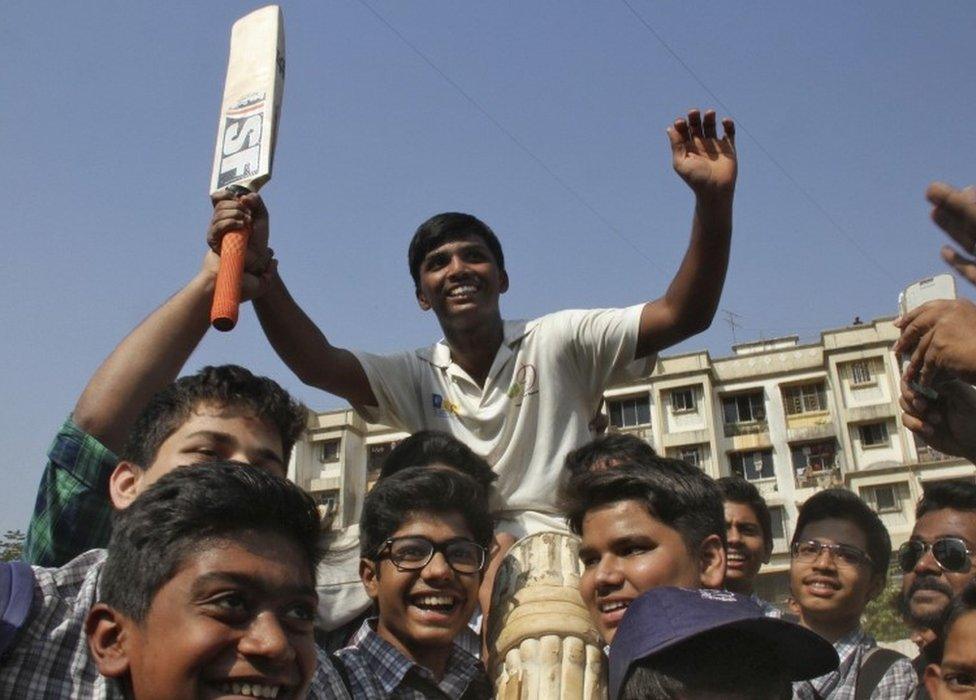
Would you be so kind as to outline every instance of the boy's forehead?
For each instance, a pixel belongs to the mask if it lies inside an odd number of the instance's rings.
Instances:
[[[623,537],[642,534],[652,535],[667,531],[677,531],[651,514],[648,504],[638,499],[623,499],[596,506],[587,511],[582,522],[582,536],[584,540]]]
[[[396,537],[416,535],[429,537],[433,539],[443,539],[455,537],[463,537],[472,538],[473,534],[463,514],[457,511],[451,511],[442,513],[426,511],[410,511],[405,517],[396,530],[391,536]]]
[[[806,540],[821,540],[828,543],[851,545],[863,549],[867,546],[867,535],[856,523],[851,520],[839,518],[826,518],[807,523],[799,534],[797,539]]]
[[[741,521],[748,521],[759,525],[759,519],[757,514],[751,505],[736,501],[726,500],[723,504],[727,519],[735,519]]]
[[[467,232],[459,234],[453,235],[438,244],[432,248],[425,254],[424,259],[446,250],[472,246],[479,247],[490,253],[491,252],[485,240],[479,234],[471,232]]]
[[[193,588],[224,580],[233,581],[269,592],[284,591],[299,592],[302,588],[314,593],[314,575],[311,564],[298,544],[277,533],[251,530],[237,533],[231,533],[199,542],[180,561],[176,574],[185,576]]]

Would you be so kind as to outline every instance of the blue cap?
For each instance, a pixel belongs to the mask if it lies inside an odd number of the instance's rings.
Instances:
[[[0,562],[0,655],[4,652],[13,641],[18,631],[24,626],[31,608],[35,584],[35,579],[32,568],[24,562],[17,561],[13,562]]]
[[[763,611],[751,598],[722,590],[663,587],[649,590],[631,602],[624,615],[609,648],[609,682],[611,698],[618,698],[630,668],[636,662],[712,631],[719,630],[736,630],[747,642],[749,638],[770,642],[779,657],[770,659],[770,665],[778,663],[794,681],[814,678],[837,668],[839,661],[833,646],[817,634],[789,621],[764,616]]]

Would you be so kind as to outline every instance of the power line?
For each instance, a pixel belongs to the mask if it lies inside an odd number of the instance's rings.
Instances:
[[[618,237],[625,242],[650,264],[662,273],[666,272],[659,264],[630,239],[626,236],[575,189],[497,119],[476,99],[439,67],[423,52],[365,0],[357,0],[361,4],[406,45],[414,53],[473,106],[518,148],[527,155],[579,203]]]
[[[883,274],[898,285],[898,280],[867,251],[856,238],[841,225],[813,196],[772,154],[736,117],[737,130],[747,135],[767,158],[800,193],[812,205],[824,216],[834,229],[850,242],[857,250]],[[620,0],[633,15],[673,58],[698,84],[714,102],[718,106],[731,117],[732,111],[704,82],[651,25],[637,11],[628,0]]]

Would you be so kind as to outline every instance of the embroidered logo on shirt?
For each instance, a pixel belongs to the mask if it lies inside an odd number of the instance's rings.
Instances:
[[[538,393],[537,380],[537,372],[533,364],[523,364],[516,371],[513,384],[508,389],[507,394],[513,401],[516,406],[520,405],[525,397]]]
[[[460,411],[460,407],[449,400],[445,400],[440,394],[432,393],[432,405],[435,415],[443,418],[447,418],[448,414],[459,415]]]

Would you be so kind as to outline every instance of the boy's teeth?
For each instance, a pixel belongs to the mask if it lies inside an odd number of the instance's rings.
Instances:
[[[605,613],[610,612],[628,607],[628,604],[625,602],[620,601],[616,602],[605,603],[600,605],[600,610]]]
[[[254,683],[229,682],[221,684],[221,692],[225,692],[231,694],[248,696],[262,698],[276,698],[280,690],[280,686]]]
[[[422,596],[416,600],[418,605],[431,606],[452,606],[454,602],[454,598],[447,596]]]

